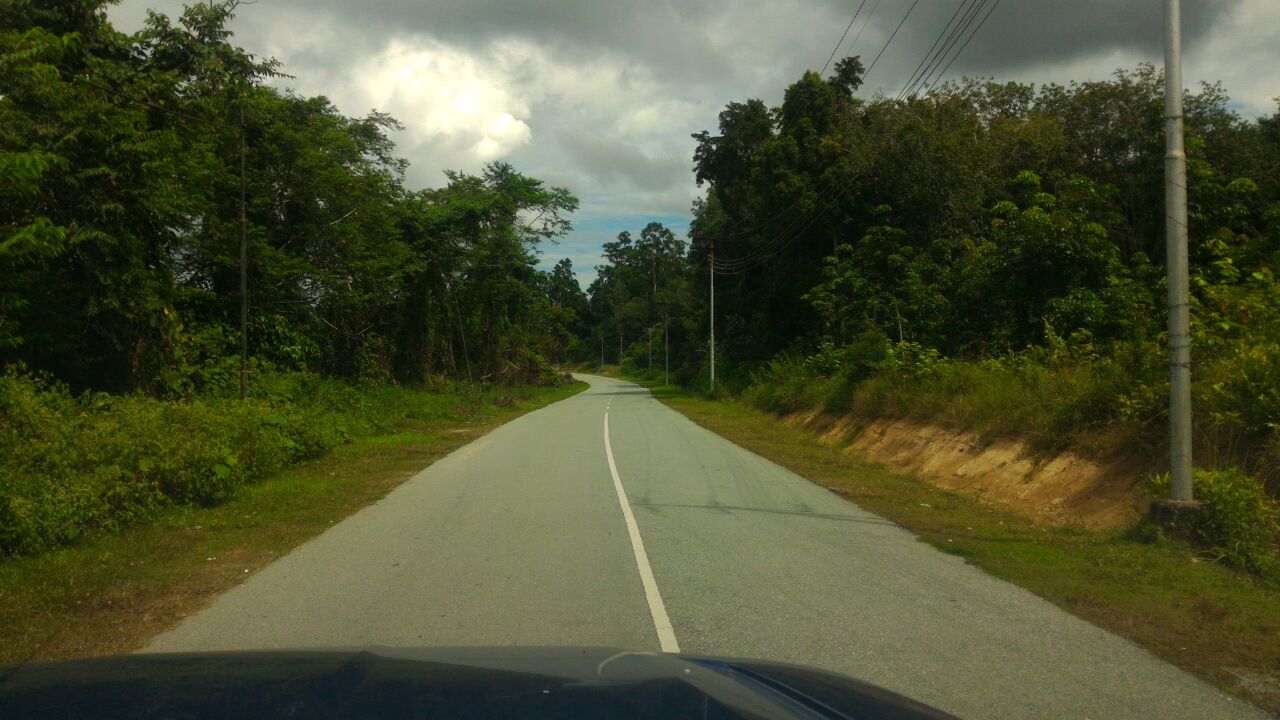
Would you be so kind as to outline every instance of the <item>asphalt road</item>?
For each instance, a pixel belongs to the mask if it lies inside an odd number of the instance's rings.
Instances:
[[[1264,718],[1265,714],[1030,594],[915,540],[910,533],[695,425],[631,383],[581,375],[592,387],[584,393],[519,418],[432,465],[376,504],[348,518],[257,574],[149,645],[148,651],[325,647],[332,646],[589,645],[763,658],[828,668],[884,686],[966,718]]]

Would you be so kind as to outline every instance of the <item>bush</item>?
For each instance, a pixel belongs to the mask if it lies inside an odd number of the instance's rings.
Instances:
[[[752,382],[742,399],[764,410],[781,413],[818,409],[827,412],[853,412],[863,418],[896,417],[912,419],[970,430],[990,439],[1014,436],[1026,438],[1040,451],[1056,451],[1079,439],[1093,440],[1104,432],[1119,438],[1113,431],[1117,422],[1133,423],[1122,415],[1127,393],[1134,389],[1133,375],[1122,362],[1067,353],[1051,359],[1030,352],[981,361],[947,359],[931,348],[908,342],[893,344],[874,332],[843,348],[825,344],[809,357],[783,354],[753,375]]]
[[[812,362],[792,355],[783,355],[771,361],[763,370],[753,374],[750,385],[743,395],[744,401],[771,412],[786,413],[811,408],[817,405],[825,393],[827,378],[822,377]]]
[[[1195,497],[1203,503],[1203,510],[1188,516],[1189,526],[1175,529],[1188,535],[1192,540],[1206,548],[1224,563],[1256,572],[1269,572],[1276,564],[1276,544],[1280,531],[1280,505],[1267,494],[1261,482],[1235,467],[1221,470],[1196,469],[1193,478]],[[1168,497],[1170,482],[1169,474],[1154,477],[1150,490],[1159,497]]]
[[[457,416],[483,399],[477,390],[450,387],[443,393],[415,392],[391,385],[349,384],[304,373],[285,373],[257,376],[249,402],[213,396],[170,402],[142,396],[72,395],[66,387],[12,367],[0,375],[0,555],[33,553],[63,545],[88,532],[124,526],[170,504],[212,505],[224,500],[240,486],[258,480],[297,462],[314,458],[356,437],[391,432],[403,419]]]

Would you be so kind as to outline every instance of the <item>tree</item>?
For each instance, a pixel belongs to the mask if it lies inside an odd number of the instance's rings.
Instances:
[[[633,240],[631,233],[623,230],[615,241],[604,245],[605,264],[597,267],[597,278],[588,289],[592,317],[595,323],[594,337],[612,336],[618,340],[619,362],[629,340],[633,343],[644,340],[643,350],[654,336],[660,338],[676,318],[685,321],[690,304],[690,270],[685,244],[661,223],[651,222],[642,229],[638,240]]]
[[[463,373],[474,351],[477,377],[526,379],[543,371],[547,355],[562,357],[568,338],[549,301],[549,281],[534,268],[538,246],[568,232],[576,197],[497,162],[476,176],[450,172],[447,187],[413,192],[403,187],[404,167],[388,134],[400,125],[386,114],[346,117],[326,99],[279,92],[262,81],[281,73],[275,60],[255,58],[234,45],[228,26],[238,0],[189,6],[176,21],[152,12],[143,30],[129,37],[112,29],[99,0],[52,4],[20,0],[7,5],[0,50],[5,85],[0,94],[0,213],[0,363],[20,361],[86,390],[142,390],[163,394],[225,391],[234,373],[239,308],[241,155],[244,150],[248,249],[249,347],[254,367],[419,382],[436,373]]]
[[[861,67],[857,58],[845,58],[827,80],[808,72],[786,89],[782,106],[767,112],[759,101],[731,102],[720,115],[719,134],[696,134],[695,177],[709,192],[692,210],[690,262],[704,269],[715,246],[718,338],[729,375],[745,373],[783,351],[802,350],[823,342],[848,343],[868,330],[961,356],[999,355],[1076,333],[1102,343],[1156,338],[1162,298],[1157,264],[1163,256],[1161,77],[1150,65],[1118,72],[1108,81],[1043,86],[966,80],[941,86],[918,97],[860,99]],[[1221,86],[1207,85],[1187,96],[1194,264],[1217,269],[1202,276],[1206,288],[1239,284],[1243,266],[1261,273],[1275,263],[1280,198],[1277,118],[1245,122],[1232,112]],[[698,298],[706,296],[706,271],[691,274]]]

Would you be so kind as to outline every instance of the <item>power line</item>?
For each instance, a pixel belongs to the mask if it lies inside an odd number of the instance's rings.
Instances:
[[[724,240],[730,238],[735,238],[753,234],[784,215],[793,208],[788,207],[775,214],[766,220],[746,229],[737,230],[719,235],[717,239]],[[880,4],[882,0],[875,0],[863,23],[854,37],[850,45],[850,51],[856,46],[862,34],[866,29]],[[842,36],[841,41],[837,44],[828,60],[828,65],[833,56],[839,49],[843,43],[843,39],[856,20],[865,5],[866,0],[862,1]],[[803,216],[793,218],[790,226],[782,232],[784,235],[790,232],[798,224],[803,221]],[[892,42],[893,37],[890,37],[882,48],[880,52],[883,53],[885,48]],[[914,8],[914,3],[902,20],[904,22]],[[829,196],[832,192],[829,188],[825,194]],[[902,23],[900,23],[897,29],[901,28]],[[893,33],[896,37],[897,30]],[[826,68],[824,64],[824,73]],[[863,73],[865,78],[866,72]]]
[[[763,249],[754,251],[745,257],[714,264],[713,268],[728,273],[743,272],[758,266],[794,243],[826,210],[828,201],[836,194],[837,186],[831,186],[821,194],[812,211],[806,216],[797,217],[781,235],[776,237]],[[864,79],[893,41],[920,1],[914,0],[893,32],[884,44],[870,66],[863,74]],[[860,31],[864,30],[879,3],[878,0]],[[861,4],[854,20],[862,9]],[[859,39],[855,35],[854,44]]]
[[[903,89],[897,96],[900,100],[917,81],[925,75],[924,67],[932,63],[934,58],[940,54],[939,46],[945,44],[944,38],[949,38],[959,24],[955,22],[961,11],[967,4],[976,3],[978,0],[960,0],[947,24],[939,34],[930,48],[911,75]]]
[[[819,208],[824,206],[835,192],[835,186],[828,186],[820,194],[809,211],[793,218],[789,225],[759,247],[752,250],[745,256],[728,260],[721,260],[715,264],[718,269],[729,269],[754,263],[759,260],[774,256],[794,241],[796,229]]]
[[[739,274],[758,267],[790,246],[800,237],[826,212],[828,203],[836,194],[838,187],[833,185],[823,191],[810,211],[793,219],[788,227],[761,248],[754,250],[743,257],[726,261],[712,262],[713,270],[725,274]],[[895,39],[920,1],[914,0],[863,75],[864,79]],[[865,5],[865,0],[855,13],[831,56],[838,51],[845,37]],[[854,46],[879,4],[877,0],[854,39]],[[953,16],[953,22],[964,3],[977,0],[963,0]],[[947,32],[945,28],[934,44],[935,49]],[[736,235],[746,234],[739,231]]]
[[[960,0],[952,15],[895,99],[899,101],[915,96],[922,89],[929,91],[933,90],[997,8],[1000,0]]]
[[[932,90],[947,72],[955,61],[985,24],[988,19],[998,6],[1001,0],[994,0],[990,9],[961,46],[957,52],[937,76],[928,90]]]
[[[877,55],[863,75],[864,80],[878,62],[881,57],[895,38],[915,8],[919,4],[919,0],[914,1],[897,26],[894,31],[886,41]]]
[[[70,79],[87,85],[120,99],[178,117],[216,127],[231,129],[239,129],[236,125],[223,123],[203,117],[165,107],[143,99],[132,96],[102,84],[90,80],[60,66],[55,66],[58,70]]]
[[[833,58],[839,50],[853,25],[865,5],[866,0],[862,0],[850,21],[846,27],[839,40],[836,44],[819,74],[824,75]]]
[[[850,50],[856,47],[860,38],[870,23],[882,0],[876,0],[863,23],[854,37],[850,45]]]
[[[930,91],[935,86],[984,25],[999,4],[1000,0],[961,0],[949,21],[917,67],[904,91],[929,84]],[[833,185],[825,189],[808,213],[797,218],[781,233],[763,247],[755,250],[744,257],[714,262],[713,267],[722,274],[740,274],[759,266],[787,248],[806,232],[826,211],[828,203],[836,193],[837,187]],[[892,41],[918,3],[916,0],[906,13],[877,56],[876,61]],[[949,56],[945,64],[935,75],[935,69]],[[959,48],[951,52],[959,41]],[[973,24],[980,15],[982,19]]]
[[[947,40],[925,70],[917,85],[907,92],[909,94],[914,93],[922,87],[931,86],[931,81],[936,79],[935,73],[959,41],[973,24],[975,18],[979,16],[989,0],[977,0],[964,15],[959,23],[950,34]]]
[[[757,250],[745,257],[723,262],[715,262],[716,269],[727,274],[739,274],[763,265],[768,260],[789,247],[807,231],[827,210],[830,202],[841,187],[839,184],[832,184],[826,188],[815,203],[813,208],[805,215],[797,218],[790,226],[771,241],[766,248]],[[855,172],[855,177],[861,174]]]
[[[823,214],[826,209],[825,205],[816,208],[811,214],[808,221],[802,226],[798,228],[794,234],[774,251],[762,257],[757,261],[749,264],[726,269],[717,266],[717,272],[724,275],[743,274],[763,265],[771,258],[791,245],[807,231]]]
[[[717,271],[732,273],[741,272],[758,267],[788,248],[811,227],[816,218],[826,211],[827,205],[826,201],[816,204],[804,215],[797,217],[795,221],[787,230],[770,240],[765,247],[757,249],[747,256],[726,261],[718,261],[715,265]]]
[[[792,208],[787,206],[770,217],[750,227],[720,234],[717,239],[722,240],[741,237],[754,234],[769,224],[787,214]],[[825,73],[832,60],[843,44],[845,38],[866,5],[867,0],[862,0],[841,37],[833,49],[822,69],[820,75]],[[881,0],[876,0],[850,46],[850,50],[856,46],[857,42],[879,5]]]
[[[934,49],[917,68],[910,81],[902,88],[896,99],[900,101],[913,96],[921,90],[932,91],[941,80],[952,65],[980,30],[999,4],[999,0],[963,0],[971,3],[958,20],[948,24],[940,37],[946,37],[939,45],[935,44]],[[959,10],[965,6],[963,2]]]

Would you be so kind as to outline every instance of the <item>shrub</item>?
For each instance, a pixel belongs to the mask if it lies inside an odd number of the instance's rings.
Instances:
[[[1262,483],[1235,467],[1219,470],[1196,469],[1193,478],[1195,496],[1204,504],[1201,511],[1188,516],[1188,526],[1174,529],[1185,533],[1194,541],[1203,546],[1225,563],[1257,572],[1265,572],[1274,567],[1277,537],[1280,533],[1280,505],[1266,493]],[[1152,479],[1151,491],[1159,497],[1167,497],[1170,483],[1169,474],[1161,474]]]
[[[797,356],[784,354],[773,360],[762,370],[753,374],[750,385],[743,396],[746,401],[768,411],[786,413],[814,407],[820,402],[827,380],[820,373],[813,363]]]
[[[65,386],[11,367],[0,375],[0,555],[34,553],[69,543],[87,532],[124,526],[172,504],[211,505],[223,501],[241,485],[257,481],[294,463],[315,458],[356,437],[393,431],[402,419],[456,416],[474,408],[484,398],[476,389],[448,386],[441,392],[412,391],[395,386],[366,383],[352,385],[303,372],[256,375],[252,398],[247,402],[216,396],[162,401],[146,396],[72,395]]]

